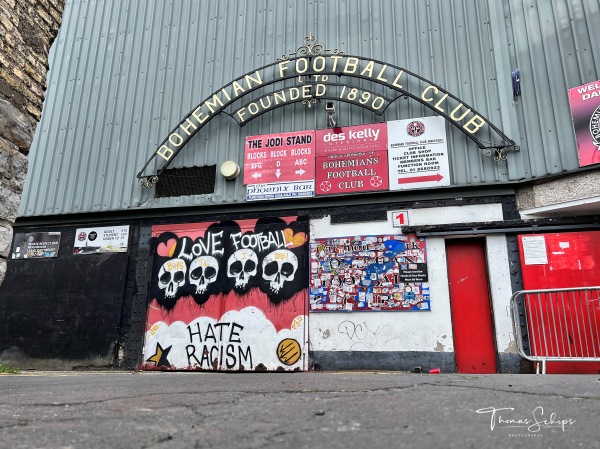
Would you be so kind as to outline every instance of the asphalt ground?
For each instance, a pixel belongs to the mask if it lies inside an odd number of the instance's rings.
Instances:
[[[377,448],[600,448],[600,375],[479,375],[354,372],[266,373],[118,372],[86,373],[66,372],[27,372],[16,375],[0,375],[0,448]]]

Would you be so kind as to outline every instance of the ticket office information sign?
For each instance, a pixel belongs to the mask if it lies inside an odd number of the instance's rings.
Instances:
[[[443,117],[425,117],[421,118],[393,121],[388,122],[388,140],[389,180],[390,190],[400,190],[443,186],[450,185],[450,176],[445,121]]]
[[[314,312],[351,311],[423,311],[430,310],[430,301],[426,246],[425,240],[414,235],[379,235],[377,236],[359,236],[339,238],[316,239],[311,241],[310,278],[310,310]]]

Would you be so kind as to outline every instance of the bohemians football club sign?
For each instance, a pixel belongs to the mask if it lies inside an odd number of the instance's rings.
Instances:
[[[215,117],[223,113],[231,117],[241,126],[269,111],[300,101],[309,107],[322,100],[336,100],[365,108],[381,116],[396,99],[409,98],[419,102],[448,121],[489,154],[495,149],[500,159],[505,158],[502,153],[505,148],[514,147],[515,143],[478,111],[438,85],[401,67],[378,60],[359,56],[348,55],[338,49],[329,50],[319,43],[314,35],[305,37],[305,44],[294,52],[283,55],[277,61],[244,74],[210,94],[181,120],[163,140],[137,176],[144,187],[150,187],[191,138]],[[155,175],[145,175],[146,168],[155,158],[163,164]],[[360,80],[371,81],[369,87],[359,84]]]

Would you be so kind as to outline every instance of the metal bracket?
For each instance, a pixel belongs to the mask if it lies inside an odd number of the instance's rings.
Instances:
[[[495,161],[503,161],[507,160],[507,156],[504,152],[510,149],[514,152],[520,151],[520,146],[516,145],[510,145],[512,146],[499,147],[487,148],[483,149],[483,153],[485,157],[490,157],[495,150],[496,154],[494,158]]]
[[[155,184],[158,182],[159,178],[157,175],[156,175],[145,177],[139,177],[138,182],[142,187],[143,188],[150,188]]]

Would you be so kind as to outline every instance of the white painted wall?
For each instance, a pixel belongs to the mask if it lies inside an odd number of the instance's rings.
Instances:
[[[431,311],[417,312],[310,312],[308,329],[310,349],[314,351],[429,351],[454,352],[445,244],[444,237],[426,238],[431,301]],[[512,292],[506,238],[503,234],[486,236],[486,244],[490,292],[498,352],[517,352],[511,337],[512,323],[507,308]],[[421,209],[409,210],[409,225],[421,224],[493,221],[501,219],[501,204],[490,205]],[[330,216],[310,221],[310,239],[341,237],[359,235],[399,234],[401,229],[393,227],[391,211],[387,221],[341,224],[331,224]],[[472,215],[476,212],[472,207],[481,208],[482,215]]]
[[[490,204],[440,207],[413,209],[408,212],[409,226],[437,225],[442,224],[450,224],[480,222],[484,222],[503,221],[503,216],[502,205],[498,203]]]
[[[508,312],[509,301],[512,294],[508,253],[506,238],[504,235],[493,235],[486,238],[486,243],[489,283],[490,283],[490,291],[496,336],[497,351],[500,353],[518,353],[512,334],[513,330],[509,310]]]
[[[426,243],[430,287],[431,311],[411,312],[309,312],[309,344],[312,351],[426,351],[453,352],[452,332],[444,238],[427,238]],[[399,229],[392,227],[391,214],[387,222],[372,222],[331,225],[330,217],[311,221],[310,225],[311,239],[360,235],[400,234]]]

